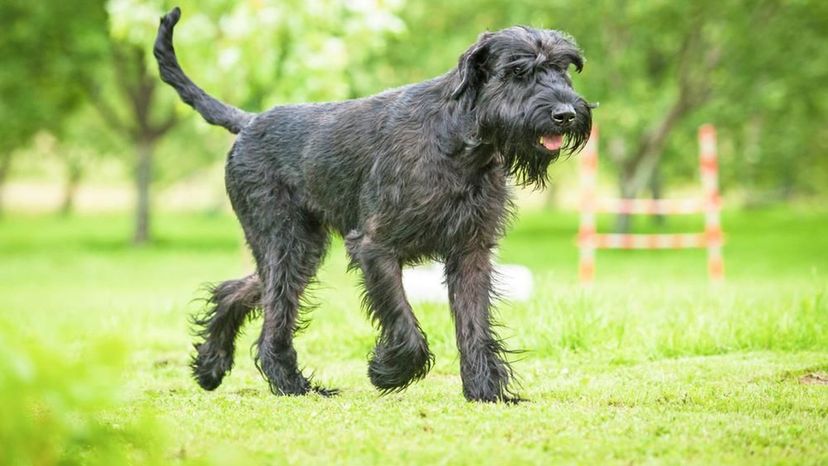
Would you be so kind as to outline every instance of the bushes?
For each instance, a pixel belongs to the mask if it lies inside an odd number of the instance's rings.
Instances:
[[[160,464],[160,458],[153,455],[148,447],[157,440],[151,433],[156,431],[148,420],[123,422],[107,417],[106,411],[118,405],[117,387],[122,386],[121,370],[124,352],[118,342],[109,340],[60,346],[53,341],[39,340],[24,337],[8,322],[0,320],[0,412],[0,464],[18,466],[80,464],[92,465],[139,464]]]

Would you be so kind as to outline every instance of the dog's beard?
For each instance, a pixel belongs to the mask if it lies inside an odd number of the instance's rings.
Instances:
[[[585,106],[578,111],[575,124],[562,135],[553,130],[539,135],[537,131],[525,132],[515,131],[502,135],[499,147],[502,163],[508,175],[514,179],[518,186],[531,186],[537,189],[544,189],[549,181],[548,174],[548,166],[559,158],[561,154],[569,156],[579,152],[586,144],[589,138],[591,130],[591,113],[589,107]],[[562,136],[562,140],[558,143],[557,138]]]
[[[520,144],[510,144],[503,147],[501,151],[502,163],[508,175],[514,179],[516,184],[520,186],[533,186],[538,189],[543,189],[546,185],[548,181],[548,174],[547,170],[549,165],[558,158],[560,151],[550,151],[524,143]]]
[[[565,133],[563,144],[561,151],[568,155],[572,155],[581,151],[586,145],[590,136],[592,127],[591,110],[586,105],[583,109],[579,110],[577,119],[573,127]]]

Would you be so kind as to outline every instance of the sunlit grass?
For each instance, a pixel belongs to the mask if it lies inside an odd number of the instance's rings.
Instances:
[[[766,211],[725,214],[727,282],[715,288],[706,282],[704,252],[598,252],[598,284],[589,291],[576,285],[575,215],[539,212],[524,214],[500,249],[500,262],[525,264],[535,273],[535,293],[529,302],[500,304],[499,313],[508,346],[526,350],[515,364],[528,403],[516,407],[469,404],[462,400],[451,319],[445,305],[417,305],[416,310],[438,360],[430,376],[404,393],[379,398],[367,380],[365,359],[375,334],[360,310],[356,276],[345,274],[346,258],[340,242],[335,240],[322,271],[310,328],[296,339],[301,363],[321,383],[343,389],[338,399],[273,397],[251,363],[248,350],[257,335],[254,323],[240,340],[236,368],[216,392],[204,393],[189,379],[187,316],[198,308],[201,284],[247,274],[250,266],[232,217],[168,214],[156,222],[157,243],[140,249],[129,246],[129,220],[126,216],[5,218],[0,225],[0,345],[2,352],[2,440],[22,447],[4,450],[6,464],[114,463],[340,463],[365,464],[414,463],[483,464],[569,462],[586,463],[823,463],[828,461],[828,387],[798,383],[803,374],[828,371],[828,301],[825,278],[828,261],[828,218],[822,213]],[[53,421],[39,417],[34,406],[50,406]],[[28,365],[39,375],[25,379],[18,368]],[[670,223],[673,231],[697,225]],[[34,404],[18,402],[23,391]]]

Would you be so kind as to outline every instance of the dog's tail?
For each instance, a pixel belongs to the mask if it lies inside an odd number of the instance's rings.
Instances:
[[[153,52],[159,66],[159,70],[162,80],[176,90],[183,101],[194,108],[210,124],[221,126],[236,134],[240,132],[252,119],[255,115],[244,111],[219,101],[209,95],[196,85],[186,75],[178,63],[173,45],[173,30],[181,16],[180,8],[176,7],[161,18]]]

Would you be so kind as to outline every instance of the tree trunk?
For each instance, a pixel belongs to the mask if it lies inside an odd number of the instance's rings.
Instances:
[[[651,194],[653,200],[659,200],[663,198],[663,179],[661,166],[659,165],[655,167],[650,179],[650,186],[649,186]],[[662,214],[658,213],[652,216],[653,223],[657,226],[662,227],[666,224],[666,216]]]
[[[667,137],[681,118],[692,108],[685,99],[680,97],[662,120],[657,123],[653,129],[644,133],[639,140],[637,150],[633,153],[633,157],[625,162],[621,169],[621,198],[635,198],[652,180],[652,176],[656,171],[666,144]],[[629,231],[629,214],[619,214],[616,223],[618,233],[625,233]]]
[[[10,153],[0,154],[0,218],[3,214],[4,210],[4,205],[3,192],[5,187],[5,183],[11,166],[11,161],[12,157]]]
[[[620,197],[623,199],[630,199],[635,197],[636,193],[635,187],[632,182],[633,176],[624,169],[622,168],[619,174],[619,181]],[[616,219],[615,232],[624,234],[629,233],[631,226],[631,215],[626,213],[618,213]]]
[[[708,74],[717,64],[721,56],[721,47],[708,47],[702,32],[703,23],[699,21],[685,38],[678,55],[677,73],[678,77],[678,93],[672,105],[664,116],[641,135],[631,158],[623,160],[620,169],[620,188],[622,198],[632,198],[649,185],[661,159],[669,134],[682,118],[707,100],[711,88]],[[628,232],[630,222],[629,215],[619,213],[616,223],[617,232]]]
[[[61,216],[68,216],[74,211],[75,199],[78,186],[82,177],[83,170],[81,164],[69,160],[67,163],[67,177],[63,195],[63,200],[61,204],[60,212]]]
[[[137,145],[137,159],[135,175],[137,202],[135,214],[135,228],[133,238],[133,243],[139,245],[147,243],[150,238],[150,188],[152,177],[152,164],[153,160],[154,141],[148,140],[140,140]]]
[[[129,111],[129,120],[122,120],[110,105],[100,95],[95,86],[87,85],[92,103],[107,123],[116,131],[133,143],[136,149],[135,181],[137,194],[133,243],[137,245],[144,244],[150,240],[150,188],[152,177],[153,155],[156,142],[177,124],[178,120],[172,108],[161,122],[155,124],[151,119],[154,92],[159,82],[154,72],[149,71],[145,62],[145,53],[141,47],[116,43],[112,48],[114,67],[117,85]]]

